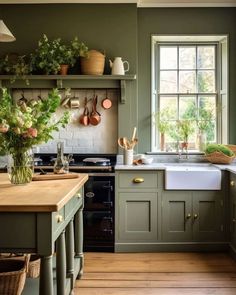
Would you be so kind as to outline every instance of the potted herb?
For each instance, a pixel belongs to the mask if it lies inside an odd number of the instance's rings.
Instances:
[[[0,70],[1,74],[6,74],[13,75],[13,77],[11,80],[12,84],[17,78],[21,78],[26,81],[26,85],[29,85],[29,80],[25,77],[30,74],[31,74],[32,70],[30,62],[28,60],[28,56],[24,55],[23,56],[15,55],[11,55],[13,56],[6,55],[6,56],[0,59]]]
[[[187,153],[188,148],[189,138],[189,136],[193,134],[195,129],[194,128],[193,121],[189,120],[179,120],[178,123],[178,127],[180,139],[182,140],[181,147],[183,150],[185,149]]]
[[[170,129],[170,121],[171,117],[173,117],[169,108],[166,108],[160,111],[155,114],[155,122],[157,126],[160,136],[160,150],[163,151],[164,151],[165,147],[165,135]]]
[[[38,41],[38,47],[35,51],[35,53],[31,55],[32,64],[32,68],[36,71],[40,71],[46,74],[58,74],[59,72],[64,75],[68,73],[67,72],[69,67],[73,67],[76,61],[79,56],[86,56],[88,49],[83,42],[81,44],[76,36],[69,44],[64,44],[60,38],[58,38],[50,41],[46,35],[44,34],[42,38]]]

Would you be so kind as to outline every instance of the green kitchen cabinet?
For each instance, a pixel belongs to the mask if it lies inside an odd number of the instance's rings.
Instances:
[[[151,251],[149,245],[154,244],[158,239],[158,234],[160,231],[160,222],[159,222],[161,210],[161,204],[160,189],[162,186],[162,175],[156,171],[143,171],[125,170],[125,171],[116,171],[116,184],[115,217],[115,251],[122,251],[120,252],[129,251]]]
[[[232,248],[234,248],[235,253],[236,251],[236,175],[232,173],[230,173],[230,243]]]
[[[162,198],[162,237],[164,241],[183,242],[211,242],[224,240],[224,221],[223,223],[224,204],[221,192],[215,191],[163,191]]]
[[[119,221],[118,238],[121,241],[133,241],[138,242],[157,241],[157,193],[137,192],[136,193],[130,192],[125,192],[123,193],[119,193],[118,196],[119,215],[118,217]]]

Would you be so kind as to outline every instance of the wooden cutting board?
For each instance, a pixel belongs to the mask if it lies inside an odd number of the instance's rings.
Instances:
[[[53,180],[64,179],[69,179],[78,178],[79,176],[79,174],[77,173],[58,174],[50,173],[48,173],[44,175],[36,174],[35,173],[32,179],[34,181]]]

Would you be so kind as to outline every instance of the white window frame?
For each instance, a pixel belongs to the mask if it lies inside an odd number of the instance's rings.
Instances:
[[[158,111],[157,107],[159,103],[158,100],[158,70],[157,63],[158,55],[156,51],[158,43],[173,45],[197,44],[201,45],[201,43],[207,45],[216,45],[216,73],[217,79],[216,84],[218,87],[216,91],[218,95],[217,100],[217,104],[222,106],[217,109],[217,139],[218,143],[222,143],[227,144],[229,136],[229,128],[228,91],[229,87],[228,76],[229,66],[228,55],[228,35],[152,35],[151,42],[151,91],[151,114],[152,118],[151,122],[151,152],[160,152],[159,147],[158,136],[155,135],[159,133],[155,123],[153,114]]]

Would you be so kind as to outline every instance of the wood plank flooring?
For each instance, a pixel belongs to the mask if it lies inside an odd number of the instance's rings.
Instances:
[[[173,295],[206,295],[210,294],[219,295],[236,295],[236,263],[227,253],[85,253],[85,263],[84,274],[81,280],[77,280],[74,294],[77,295]]]

